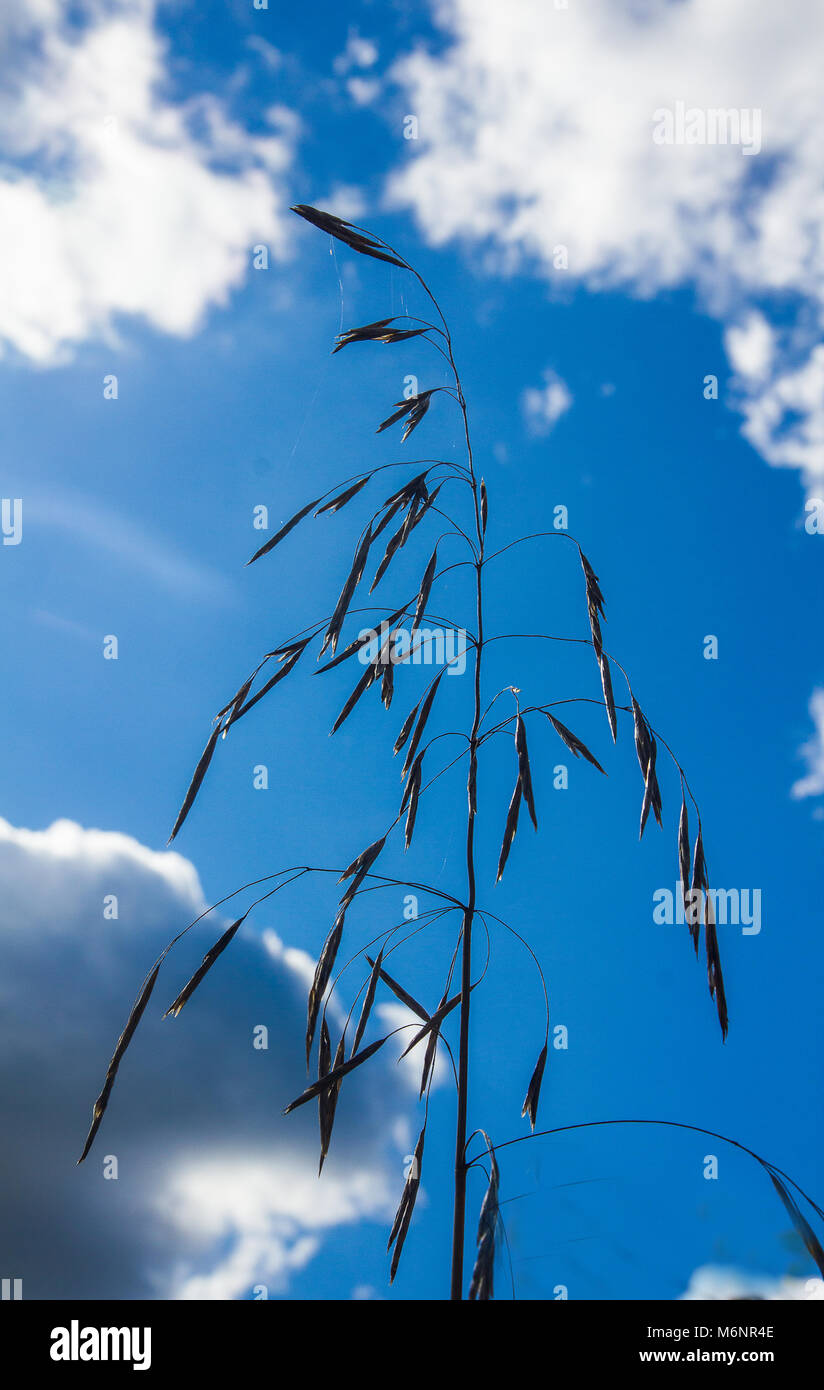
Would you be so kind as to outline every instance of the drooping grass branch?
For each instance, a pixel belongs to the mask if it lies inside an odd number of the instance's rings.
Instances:
[[[345,1080],[403,1029],[413,1030],[404,1054],[420,1049],[423,1122],[390,1237],[390,1282],[397,1271],[419,1189],[436,1056],[440,1044],[450,1058],[456,1091],[451,1297],[463,1298],[467,1172],[480,1161],[467,1159],[471,999],[488,974],[493,929],[501,927],[523,944],[539,974],[546,1014],[543,1040],[521,1107],[534,1137],[549,1040],[549,994],[536,954],[521,934],[479,901],[475,830],[479,806],[480,754],[493,739],[512,737],[514,786],[504,824],[496,878],[501,879],[515,842],[523,804],[537,831],[539,794],[533,784],[527,732],[550,731],[573,754],[606,776],[602,763],[555,711],[568,704],[589,703],[603,707],[613,742],[617,741],[618,713],[630,714],[643,785],[639,836],[650,818],[663,825],[663,803],[657,768],[659,742],[678,773],[681,801],[676,847],[685,916],[697,954],[703,929],[708,984],[724,1038],[729,1024],[699,808],[682,765],[642,710],[625,669],[603,645],[604,599],[597,574],[577,539],[567,533],[534,531],[486,553],[489,501],[485,480],[476,473],[466,400],[446,317],[422,276],[387,242],[326,212],[299,204],[294,212],[355,252],[413,275],[432,305],[436,322],[403,314],[340,332],[333,353],[358,343],[397,344],[413,341],[433,347],[450,372],[450,385],[433,385],[396,402],[376,427],[379,434],[400,425],[404,444],[438,403],[458,406],[465,457],[463,461],[428,458],[393,462],[347,477],[301,507],[246,563],[266,558],[310,516],[334,515],[361,501],[389,469],[406,469],[405,480],[367,513],[353,540],[352,561],[337,598],[324,616],[271,647],[218,713],[169,838],[174,840],[190,813],[218,746],[233,727],[293,673],[309,649],[317,645],[318,673],[363,667],[331,728],[336,733],[374,685],[388,711],[405,668],[434,652],[433,674],[396,735],[392,754],[404,753],[401,804],[392,822],[342,870],[303,864],[278,871],[228,895],[215,908],[259,886],[266,888],[220,936],[164,1015],[178,1017],[252,911],[307,874],[334,874],[343,887],[332,926],[321,949],[309,993],[305,1045],[307,1066],[316,1052],[317,1076],[286,1110],[318,1100],[321,1170],[330,1146],[338,1100]],[[582,572],[589,635],[489,633],[484,619],[487,568],[515,546],[559,536],[574,545]],[[420,802],[456,767],[465,773],[465,862],[461,887],[452,894],[436,886],[382,875],[376,869],[388,840],[403,825],[404,849],[412,843]],[[525,697],[510,684],[486,698],[483,655],[489,645],[528,638],[591,647],[598,670],[599,696]],[[338,966],[348,913],[390,887],[411,888],[433,901],[412,927],[404,920],[373,934]],[[424,1006],[386,966],[421,931],[447,932],[459,922],[446,975]],[[484,1130],[474,1129],[484,1139],[488,1189],[481,1211],[469,1298],[492,1297],[500,1180],[496,1152],[519,1139],[496,1145]],[[371,596],[402,552],[437,520],[448,525],[427,543],[420,581],[404,601],[353,606],[369,571]],[[171,941],[149,971],[112,1057],[81,1157],[86,1158],[103,1117],[117,1072],[171,948],[195,922]],[[468,727],[430,732],[430,717],[445,704],[443,675],[468,654],[472,662],[472,715]],[[435,612],[432,599],[446,576],[465,567],[475,571],[471,624]],[[411,1012],[414,1022],[367,1042],[376,997],[385,988]],[[328,1003],[358,961],[365,968],[333,1052]],[[809,1231],[781,1172],[760,1159],[799,1230]],[[486,960],[480,972],[472,955],[476,922],[486,939]],[[444,628],[464,635],[461,651],[446,655]],[[456,1013],[459,1019],[457,1058],[443,1027]],[[348,622],[368,614],[373,627],[343,638]],[[612,669],[625,681],[629,704],[615,702]],[[439,552],[456,541],[465,553],[444,566]],[[697,819],[697,835],[691,844],[688,800]],[[817,1260],[820,1248],[811,1232],[806,1246]],[[458,739],[443,757],[436,744]]]
[[[502,1141],[493,1147],[484,1130],[478,1130],[470,1137],[467,1148],[477,1134],[483,1138],[492,1167],[490,1171],[484,1167],[482,1154],[466,1161],[468,1170],[479,1165],[487,1174],[488,1186],[484,1204],[487,1214],[479,1226],[475,1272],[469,1295],[473,1297],[472,1287],[481,1287],[488,1280],[491,1294],[478,1293],[474,1296],[491,1296],[492,1271],[487,1250],[490,1240],[494,1249],[495,1229],[500,1216],[497,1194],[498,1187],[496,1154],[501,1150],[520,1143],[576,1131],[615,1126],[643,1126],[671,1128],[701,1134],[719,1141],[751,1157],[768,1176],[808,1253],[824,1278],[824,1248],[792,1192],[791,1187],[820,1221],[824,1222],[824,1211],[815,1201],[792,1177],[752,1149],[738,1141],[715,1131],[688,1123],[662,1119],[638,1119],[633,1118],[589,1121],[555,1127]],[[491,1229],[491,1238],[487,1233]]]

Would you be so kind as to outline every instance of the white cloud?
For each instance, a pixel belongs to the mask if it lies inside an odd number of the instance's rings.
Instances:
[[[705,1266],[693,1271],[687,1290],[680,1298],[687,1301],[711,1301],[755,1298],[770,1301],[810,1300],[821,1301],[824,1297],[824,1281],[819,1278],[770,1278],[759,1275],[752,1275],[737,1269],[720,1266]]]
[[[565,382],[552,369],[548,368],[543,371],[543,385],[539,388],[527,388],[522,394],[521,403],[529,432],[537,436],[545,436],[549,434],[563,414],[567,412],[573,403],[573,397]]]
[[[774,335],[772,329],[762,314],[752,310],[742,323],[729,327],[725,334],[725,345],[729,359],[734,369],[744,377],[759,381],[767,376],[773,359],[774,347]]]
[[[366,204],[362,191],[354,185],[346,184],[336,184],[328,192],[316,195],[314,205],[320,208],[330,210],[343,219],[355,222],[365,214]]]
[[[382,90],[382,85],[378,80],[359,77],[353,77],[348,80],[346,85],[348,94],[357,106],[366,106],[375,101]]]
[[[807,772],[805,776],[794,783],[791,789],[792,798],[800,799],[824,795],[824,688],[819,688],[814,691],[809,704],[810,713],[815,729],[813,737],[801,747],[800,754],[807,762]]]
[[[762,371],[739,370],[734,383],[743,393],[740,405],[745,421],[741,432],[772,466],[800,468],[807,480],[809,493],[820,493],[824,480],[824,345],[818,344],[797,365],[780,367],[768,381]]]
[[[231,121],[219,99],[208,94],[177,103],[164,93],[171,79],[166,44],[154,27],[155,0],[83,0],[81,25],[66,17],[66,6],[41,0],[11,22],[5,81],[0,90],[0,134],[4,155],[0,179],[0,341],[39,364],[57,363],[86,338],[114,336],[118,316],[139,316],[162,332],[186,337],[197,330],[209,306],[222,305],[245,277],[253,244],[265,242],[275,258],[285,253],[287,235],[283,178],[290,164],[296,133],[294,118],[276,108],[266,114],[270,132],[255,136]]]
[[[335,58],[333,66],[336,73],[343,74],[350,72],[353,68],[366,69],[373,67],[378,62],[379,52],[378,48],[373,40],[361,36],[356,28],[350,27],[345,48],[343,52]]]
[[[454,238],[482,247],[506,269],[531,268],[558,288],[570,274],[594,289],[619,287],[644,296],[681,284],[695,285],[706,308],[734,330],[729,346],[738,355],[747,436],[771,464],[800,468],[809,487],[824,477],[824,401],[820,342],[824,320],[824,194],[819,173],[824,124],[818,55],[824,42],[824,9],[817,0],[789,0],[785,6],[753,6],[746,0],[645,1],[627,7],[600,0],[559,10],[544,0],[437,0],[433,11],[448,41],[437,53],[418,47],[396,64],[391,75],[403,90],[404,108],[419,116],[419,138],[412,156],[388,181],[389,205],[413,208],[424,232],[437,245]],[[740,144],[655,144],[655,112],[685,107],[762,113],[762,151],[746,158]],[[795,328],[778,336],[769,362],[765,332],[758,338],[752,311],[785,319],[788,304]],[[557,246],[568,248],[569,270],[554,269]]]
[[[125,834],[88,829],[63,819],[42,832],[16,828],[0,819],[0,1108],[4,1116],[4,1182],[0,1194],[4,1268],[24,1281],[25,1297],[249,1298],[256,1283],[278,1292],[317,1255],[329,1233],[360,1221],[390,1221],[403,1181],[410,1099],[390,1058],[353,1076],[341,1092],[332,1147],[320,1181],[317,1176],[317,1113],[313,1105],[285,1118],[280,1111],[306,1084],[302,1052],[309,953],[263,931],[280,900],[260,909],[258,927],[245,925],[178,1020],[161,1020],[162,1012],[227,922],[200,923],[171,953],[124,1061],[96,1143],[82,1168],[76,1166],[94,1097],[140,981],[163,944],[205,905],[194,866],[178,853],[153,851]],[[252,1047],[253,1029],[262,1023],[269,1028],[268,1050]],[[118,919],[103,919],[104,896],[115,894]],[[118,1159],[118,1179],[103,1178],[105,1156]],[[348,1296],[352,1272],[342,1278],[339,1296]]]

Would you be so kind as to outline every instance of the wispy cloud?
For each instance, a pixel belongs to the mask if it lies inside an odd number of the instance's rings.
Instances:
[[[233,592],[232,580],[183,554],[171,540],[95,501],[75,495],[51,491],[26,499],[26,520],[34,532],[39,526],[61,531],[83,547],[111,557],[115,564],[141,575],[176,598],[228,602]]]

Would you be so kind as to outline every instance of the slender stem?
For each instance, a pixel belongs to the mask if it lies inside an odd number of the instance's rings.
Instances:
[[[469,742],[470,761],[467,788],[468,800],[466,854],[468,888],[462,936],[461,1000],[454,1189],[453,1235],[450,1297],[453,1302],[463,1299],[463,1258],[464,1254],[467,1163],[466,1159],[472,926],[475,912],[476,887],[474,833],[477,797],[477,756],[479,728],[482,716],[481,689],[481,666],[484,640],[482,579],[484,559],[484,528],[482,524],[478,483],[475,475],[466,404],[457,368],[453,358],[451,338],[447,327],[447,349],[455,377],[458,398],[463,420],[474,507],[478,547],[476,569],[476,593],[477,641],[475,645],[473,722]]]
[[[475,649],[474,712],[472,731],[470,737],[470,766],[468,784],[467,842],[466,847],[468,892],[463,925],[460,1033],[458,1073],[458,1106],[456,1132],[455,1177],[451,1287],[451,1299],[458,1301],[463,1298],[463,1263],[465,1228],[466,1178],[467,1169],[466,1154],[471,963],[471,938],[476,896],[476,882],[474,852],[474,831],[476,804],[478,734],[481,716],[481,665],[483,644],[482,564],[477,565],[477,604],[478,642]],[[483,540],[481,536],[481,556],[483,549]]]
[[[417,279],[435,309],[443,328],[446,355],[454,376],[457,401],[462,414],[478,544],[476,559],[477,640],[475,644],[473,724],[469,740],[470,763],[467,789],[468,799],[466,854],[468,889],[462,930],[461,999],[455,1168],[455,1191],[451,1283],[451,1300],[463,1299],[463,1267],[467,1162],[466,1158],[472,925],[475,913],[476,887],[474,835],[477,795],[477,755],[481,717],[481,665],[484,639],[483,630],[482,575],[484,561],[484,527],[482,523],[479,484],[475,474],[466,403],[454,355],[450,330],[437,299],[420,273],[386,241],[381,243]]]

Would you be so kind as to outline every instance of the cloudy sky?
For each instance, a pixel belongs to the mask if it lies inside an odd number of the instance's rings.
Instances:
[[[480,902],[527,936],[547,972],[552,1018],[569,1043],[551,1050],[539,1117],[545,1127],[617,1118],[670,1118],[721,1131],[760,1151],[821,1198],[820,876],[824,827],[824,669],[819,642],[824,516],[824,117],[819,96],[824,14],[815,0],[773,6],[705,0],[460,0],[299,8],[174,0],[26,0],[0,17],[0,385],[5,758],[0,820],[1,1274],[23,1278],[26,1297],[299,1298],[441,1297],[447,1286],[454,1095],[447,1063],[435,1076],[420,1202],[396,1284],[388,1288],[385,1240],[421,1121],[412,1072],[387,1051],[346,1084],[321,1181],[314,1113],[280,1114],[302,1085],[306,986],[335,910],[334,876],[307,878],[256,908],[179,1020],[160,1016],[231,917],[228,904],[192,930],[166,962],[87,1164],[75,1164],[109,1055],[146,970],[174,932],[235,889],[291,864],[345,865],[396,816],[398,783],[391,743],[423,687],[421,671],[398,673],[391,712],[366,700],[331,743],[325,736],[352,682],[300,668],[225,741],[172,852],[165,842],[212,718],[264,653],[330,610],[365,514],[360,497],[338,516],[319,518],[250,570],[261,506],[272,530],[342,477],[401,458],[397,434],[373,435],[410,377],[445,384],[444,363],[420,342],[328,352],[339,329],[425,308],[403,272],[356,256],[289,214],[290,203],[313,203],[376,228],[431,281],[450,320],[489,496],[491,548],[552,526],[560,506],[598,572],[607,602],[607,646],[629,670],[642,708],[682,760],[701,806],[712,881],[761,896],[760,931],[719,927],[732,1022],[725,1046],[684,928],[653,922],[653,893],[677,882],[678,778],[663,774],[664,834],[651,825],[638,847],[639,776],[629,726],[612,749],[602,710],[576,703],[566,716],[610,776],[571,759],[548,727],[529,729],[541,833],[523,823],[501,886],[492,881],[513,775],[511,746],[493,744],[481,772]],[[812,1269],[763,1175],[740,1155],[686,1132],[627,1127],[537,1139],[501,1154],[506,1238],[498,1278],[503,1297],[678,1297],[749,1288],[805,1297]],[[541,991],[527,956],[501,928],[475,1010],[470,1119],[500,1143],[525,1133],[520,1104],[543,1036]],[[489,577],[488,631],[587,637],[580,573],[572,546],[514,549]],[[591,656],[582,645],[528,641],[489,647],[487,695],[514,683],[529,701],[599,698]],[[445,775],[420,813],[413,849],[388,845],[386,873],[463,891],[461,770]],[[396,954],[398,975],[429,1008],[438,1004],[456,933],[448,917]],[[461,459],[461,431],[447,398],[439,396],[405,453]],[[390,888],[350,913],[345,957],[404,916],[403,892]],[[471,589],[458,570],[440,583],[436,610],[471,626]],[[471,682],[456,677],[432,718],[443,731],[468,722]],[[435,535],[384,583],[385,603],[418,578]],[[384,990],[370,1037],[408,1022]],[[714,110],[734,113],[738,142],[706,139]],[[338,1030],[361,982],[348,971],[329,1019]],[[484,1190],[470,1183],[470,1228]]]

